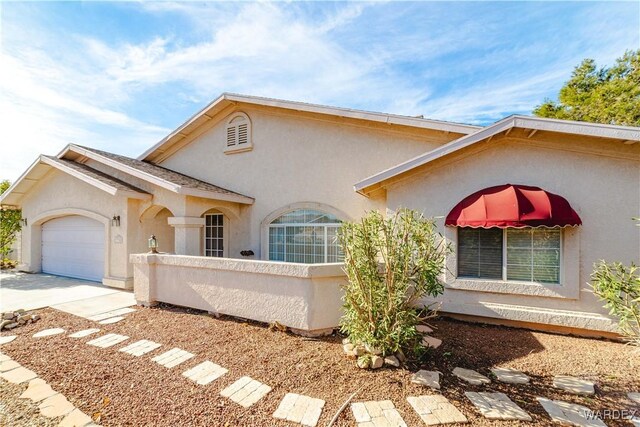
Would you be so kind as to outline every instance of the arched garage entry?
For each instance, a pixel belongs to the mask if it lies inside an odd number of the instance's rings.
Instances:
[[[42,224],[41,238],[42,246],[41,254],[42,258],[42,273],[72,277],[100,282],[104,276],[105,244],[105,231],[102,223],[90,218],[78,215],[69,215],[49,220]]]

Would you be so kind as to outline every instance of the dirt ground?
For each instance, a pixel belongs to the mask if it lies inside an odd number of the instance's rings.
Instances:
[[[293,425],[270,417],[286,393],[293,392],[326,400],[319,425],[326,425],[349,395],[357,391],[356,401],[391,399],[409,426],[424,425],[406,401],[407,396],[434,394],[433,390],[410,383],[411,370],[402,369],[361,370],[342,353],[340,335],[314,339],[269,330],[265,325],[226,317],[216,318],[199,311],[163,305],[155,308],[139,308],[120,323],[101,326],[102,332],[128,335],[131,340],[106,350],[84,344],[92,338],[72,339],[63,335],[34,339],[31,334],[46,328],[61,327],[71,332],[97,326],[93,322],[51,309],[41,310],[42,319],[36,323],[14,329],[17,339],[2,346],[1,351],[38,374],[73,403],[103,426],[279,426]],[[593,410],[636,409],[626,397],[627,392],[640,390],[640,353],[623,344],[609,341],[557,335],[497,326],[474,324],[442,318],[430,322],[435,329],[434,336],[444,340],[443,345],[432,353],[423,368],[443,372],[441,393],[466,415],[472,425],[490,426],[532,425],[528,423],[485,420],[464,396],[465,391],[502,391],[533,416],[535,425],[550,425],[551,421],[535,398],[539,396],[579,403]],[[0,425],[45,425],[33,405],[17,401],[16,396],[27,385],[13,386],[0,379]],[[510,385],[495,383],[478,388],[461,382],[450,373],[457,366],[474,369],[488,376],[492,366],[512,367],[527,373],[532,380],[530,385]],[[219,395],[222,389],[245,374],[271,386],[274,390],[247,410]],[[566,374],[597,380],[597,393],[592,397],[573,396],[552,388],[552,376]],[[206,386],[198,386],[180,374],[205,360],[210,360],[228,369],[227,375]],[[149,359],[173,347],[181,347],[197,356],[170,370]],[[128,343],[145,338],[163,344],[161,348],[138,358],[116,351]],[[335,425],[344,426],[356,424],[348,408],[341,415]],[[630,425],[628,421],[604,420],[609,425]]]

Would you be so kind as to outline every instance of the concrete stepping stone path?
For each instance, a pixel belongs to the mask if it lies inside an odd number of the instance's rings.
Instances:
[[[12,383],[16,384],[20,384],[27,381],[37,378],[37,374],[29,369],[20,366],[16,368],[6,372],[0,373],[0,377]]]
[[[39,408],[42,415],[47,417],[52,418],[63,416],[68,414],[75,409],[74,405],[69,402],[64,395],[58,393],[44,400],[39,404]]]
[[[358,427],[408,427],[402,418],[400,414],[395,407],[392,401],[386,400],[384,401],[377,401],[357,402],[351,404],[351,409]]]
[[[431,395],[429,396],[407,397],[407,400],[411,407],[415,410],[426,425],[433,425],[457,423],[468,423],[467,418],[452,404],[443,395]]]
[[[530,378],[525,374],[519,371],[513,369],[507,368],[492,368],[491,371],[495,375],[497,380],[504,383],[513,384],[527,384],[530,382]]]
[[[553,386],[573,394],[582,395],[595,395],[595,383],[591,381],[586,380],[579,378],[568,376],[555,376],[553,380]]]
[[[0,373],[2,372],[6,372],[16,368],[20,367],[21,365],[13,360],[9,359],[0,362]]]
[[[87,415],[83,412],[77,408],[75,408],[68,414],[63,419],[57,427],[82,427],[94,424],[93,423],[93,420]]]
[[[11,335],[7,336],[0,336],[0,345],[6,344],[11,342],[16,339],[17,336],[15,335]]]
[[[317,424],[322,412],[322,410],[326,402],[323,400],[293,393],[288,393],[281,401],[277,409],[273,414],[273,418],[281,419],[311,427],[315,427]]]
[[[200,385],[206,385],[226,374],[228,370],[210,361],[206,361],[182,373],[182,375],[195,382]]]
[[[179,348],[174,348],[170,350],[151,359],[157,363],[168,368],[174,367],[180,364],[193,357],[194,355],[186,351]]]
[[[87,342],[87,344],[102,348],[107,348],[115,345],[128,339],[130,337],[116,334],[107,334],[97,338],[93,340]]]
[[[113,317],[106,319],[98,322],[98,323],[103,325],[116,323],[122,320],[124,320],[124,317]]]
[[[38,338],[56,335],[61,334],[65,332],[65,330],[61,328],[54,328],[50,329],[46,329],[33,334],[33,338]]]
[[[28,387],[18,398],[25,399],[29,399],[35,403],[40,402],[59,393],[54,390],[43,379],[37,378],[30,381]]]
[[[120,351],[134,356],[139,357],[156,349],[162,346],[161,345],[152,341],[146,340],[140,340],[118,350]]]
[[[583,406],[561,401],[556,401],[541,397],[536,397],[538,401],[549,415],[554,423],[565,425],[580,427],[606,427],[606,424],[601,420],[594,416],[593,412]]]
[[[496,393],[484,392],[464,392],[467,397],[482,414],[487,419],[532,421],[531,416],[508,398],[504,393],[494,392]]]
[[[224,397],[228,398],[246,408],[250,407],[271,391],[271,387],[247,376],[244,376],[223,390],[219,393]]]
[[[440,377],[441,373],[437,371],[420,370],[413,374],[411,378],[411,382],[415,384],[422,385],[430,387],[434,389],[440,389]]]
[[[629,392],[627,395],[630,400],[635,403],[640,405],[640,392]]]
[[[135,311],[136,310],[128,307],[118,309],[90,316],[88,319],[94,321],[100,321],[105,320],[109,318],[118,317]]]
[[[5,354],[0,352],[0,362],[6,361],[8,360],[12,360],[9,356]]]
[[[442,340],[439,339],[434,337],[428,336],[424,336],[422,340],[422,342],[423,346],[431,348],[436,349],[442,344]]]
[[[459,378],[469,383],[469,384],[476,385],[488,384],[492,381],[489,378],[473,370],[457,367],[451,372]]]
[[[85,329],[69,335],[69,337],[74,338],[82,338],[96,333],[100,331],[100,329],[96,328],[92,328],[88,329]]]

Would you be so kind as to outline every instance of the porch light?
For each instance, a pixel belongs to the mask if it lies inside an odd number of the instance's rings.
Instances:
[[[27,218],[21,218],[21,220],[20,220],[23,226],[27,226]]]
[[[111,225],[114,227],[119,227],[120,225],[120,216],[118,215],[113,215],[113,217],[111,221]]]
[[[148,240],[148,246],[150,250],[149,253],[153,253],[154,254],[158,253],[157,248],[157,240],[155,236],[156,235],[151,235],[151,236]]]

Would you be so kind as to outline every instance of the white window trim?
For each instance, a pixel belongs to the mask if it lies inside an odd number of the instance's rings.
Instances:
[[[580,229],[567,227],[562,230],[561,237],[560,272],[560,283],[542,283],[505,280],[506,238],[503,236],[503,280],[457,277],[457,227],[445,227],[444,237],[451,245],[453,252],[446,257],[445,287],[449,289],[506,294],[513,294],[555,298],[578,299],[580,291],[579,266],[580,254]]]
[[[232,154],[250,151],[253,149],[252,126],[251,120],[247,114],[242,112],[235,112],[227,119],[226,124],[224,130],[224,148],[225,146],[224,153],[227,154]],[[237,128],[238,124],[231,123],[232,121],[238,117],[242,117],[247,125],[247,142],[243,144],[236,144],[232,146],[227,146],[227,134],[229,128]]]
[[[202,216],[205,220],[205,224],[202,228],[202,256],[209,258],[216,258],[214,257],[206,255],[206,215],[222,215],[223,223],[223,258],[228,258],[228,250],[229,222],[226,215],[221,212],[207,212]]]

